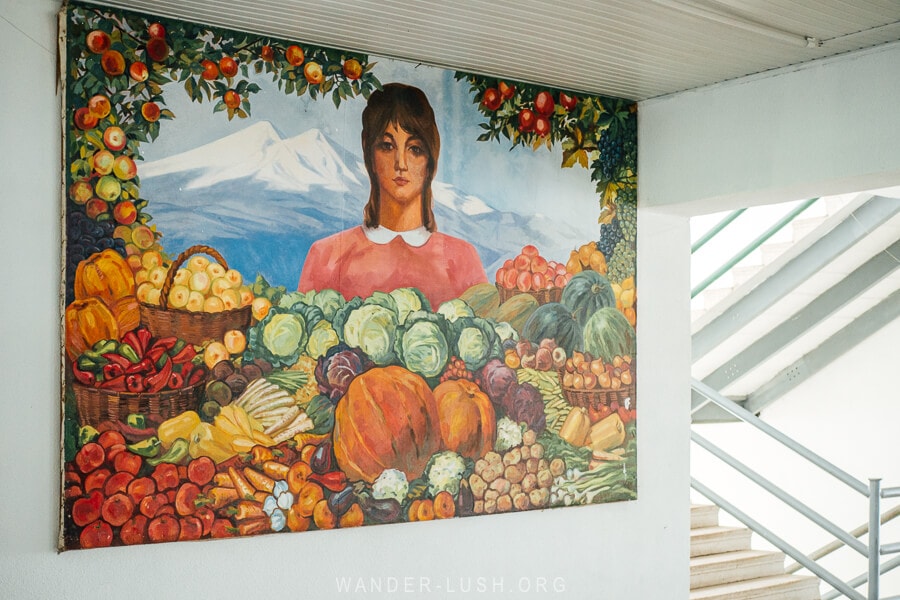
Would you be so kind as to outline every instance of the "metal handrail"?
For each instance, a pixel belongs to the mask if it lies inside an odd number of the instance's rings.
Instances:
[[[900,565],[900,556],[893,559],[882,564],[880,570],[879,574],[883,574],[892,570]],[[865,572],[847,582],[847,584],[855,589],[864,583],[868,580],[868,572]],[[840,592],[833,590],[822,595],[821,600],[832,600],[840,595]],[[881,599],[882,600],[896,600],[900,599],[900,596],[891,596],[893,597]]]
[[[820,198],[813,198],[800,204],[765,231],[736,254],[699,284],[691,290],[691,298],[695,297],[732,268],[738,263],[764,243],[800,214],[816,202]]]
[[[880,479],[869,479],[868,486],[831,463],[796,442],[704,383],[692,378],[692,388],[707,398],[704,405],[710,401],[739,419],[753,426],[868,498],[869,503],[868,542],[867,548],[856,538],[856,534],[844,531],[714,445],[692,431],[691,439],[752,480],[849,546],[858,551],[868,559],[868,571],[849,584],[842,581],[810,557],[804,555],[762,525],[692,478],[691,483],[692,487],[769,541],[842,594],[854,600],[879,600],[880,574],[900,565],[900,557],[880,564],[880,555],[900,552],[900,543],[881,544],[881,499],[900,496],[900,487],[882,488]],[[868,582],[867,597],[861,595],[849,586],[858,587],[863,582]]]
[[[818,560],[827,556],[846,545],[840,541],[835,540],[819,548],[806,556],[812,560]],[[881,514],[880,523],[883,525],[900,515],[900,505],[897,505]],[[858,538],[867,533],[869,526],[867,522],[850,531],[851,536]],[[790,574],[800,570],[804,567],[798,563],[794,563],[785,567],[785,573]]]
[[[732,212],[723,219],[708,231],[691,246],[691,254],[693,254],[730,224],[746,210],[746,208],[742,208]]]

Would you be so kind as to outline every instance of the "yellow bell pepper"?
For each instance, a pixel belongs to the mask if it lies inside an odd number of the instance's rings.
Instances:
[[[196,411],[185,411],[179,415],[171,418],[165,421],[159,425],[157,435],[163,448],[168,450],[177,438],[189,439],[192,432],[201,422],[199,415]]]
[[[200,456],[207,456],[218,464],[232,457],[237,453],[232,447],[234,436],[211,424],[202,422],[190,433],[190,447],[189,452],[192,458],[196,458]]]

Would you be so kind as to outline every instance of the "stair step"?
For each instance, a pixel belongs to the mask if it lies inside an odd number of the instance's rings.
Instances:
[[[745,550],[697,557],[690,559],[690,578],[692,590],[700,588],[784,574],[784,553],[756,550]]]
[[[827,220],[827,216],[816,217],[800,218],[796,219],[791,223],[793,238],[795,242],[799,240],[816,229]]]
[[[741,266],[737,266],[732,269],[732,276],[736,287],[737,286],[741,285],[749,280],[763,269],[763,265],[753,264],[755,265]]]
[[[718,520],[719,508],[714,505],[709,505],[691,504],[691,529],[709,527],[714,527],[718,526]]]
[[[750,549],[751,531],[745,528],[723,527],[717,526],[715,527],[705,527],[692,529],[690,533],[690,557],[694,557],[727,552]]]
[[[771,576],[751,580],[718,585],[692,590],[689,596],[691,600],[820,600],[819,583],[818,579],[813,577],[786,575]]]
[[[708,310],[712,308],[721,301],[730,296],[735,289],[730,287],[727,288],[722,287],[718,288],[708,288],[702,292],[702,304],[704,308]]]
[[[763,244],[760,248],[762,259],[762,263],[765,265],[769,265],[786,251],[793,247],[794,243],[792,242],[783,242],[779,243],[771,243]]]

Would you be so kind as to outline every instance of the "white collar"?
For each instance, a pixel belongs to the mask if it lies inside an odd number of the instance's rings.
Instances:
[[[398,232],[386,228],[382,226],[378,226],[374,228],[363,226],[363,231],[366,237],[374,243],[382,245],[387,244],[392,241],[395,237],[399,236],[409,245],[415,247],[421,247],[429,240],[431,233],[423,225],[413,230]]]

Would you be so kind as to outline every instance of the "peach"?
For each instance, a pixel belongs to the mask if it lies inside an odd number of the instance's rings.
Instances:
[[[112,238],[117,239],[122,239],[126,244],[133,241],[131,228],[129,226],[119,225],[114,229]],[[140,261],[137,266],[140,268]]]
[[[227,351],[232,355],[241,354],[246,348],[246,338],[243,332],[239,330],[230,330],[225,332],[223,339],[223,344]]]
[[[109,100],[105,95],[98,94],[91,97],[88,102],[88,109],[99,119],[107,117],[111,111],[111,104]]]
[[[105,201],[97,197],[93,197],[85,203],[85,212],[88,217],[94,219],[99,215],[107,212],[108,206]]]
[[[118,76],[124,74],[126,65],[123,55],[118,50],[107,50],[101,54],[101,66],[104,72],[110,76]]]
[[[161,62],[169,55],[169,49],[164,39],[160,37],[154,37],[149,40],[147,44],[147,56],[152,60],[156,62]]]
[[[115,158],[113,154],[107,150],[102,150],[92,155],[90,162],[92,163],[94,172],[100,175],[109,175],[113,170]]]
[[[130,225],[136,221],[138,214],[136,207],[131,201],[123,201],[115,204],[113,211],[113,217],[119,224],[126,225]]]
[[[126,257],[126,261],[130,268],[133,274],[142,269],[140,255],[130,255]]]
[[[88,130],[96,127],[98,120],[97,116],[86,107],[82,107],[75,110],[73,119],[76,127],[82,130]]]
[[[240,106],[241,102],[241,97],[235,90],[229,90],[224,93],[223,100],[227,107],[232,109],[236,109]]]
[[[111,40],[108,34],[101,30],[91,30],[86,37],[86,46],[92,53],[101,54],[108,50],[111,44]]]
[[[254,299],[254,295],[252,291],[249,286],[243,285],[239,287],[240,305],[241,307],[250,306]]]
[[[155,289],[152,283],[148,281],[143,281],[137,286],[136,295],[138,302],[150,304],[149,299],[150,291]],[[137,278],[136,281],[137,284]]]
[[[236,61],[231,56],[223,56],[220,60],[218,66],[221,73],[226,77],[230,78],[235,76],[238,71],[238,66]]]
[[[351,58],[343,62],[342,70],[344,74],[348,79],[353,80],[359,79],[362,74],[362,67],[358,60]]]
[[[230,285],[223,277],[219,277],[211,280],[210,288],[210,293],[216,296],[221,297],[223,292],[230,289]]]
[[[285,58],[290,65],[297,66],[303,64],[305,57],[304,51],[297,45],[290,45],[285,52]]]
[[[121,180],[126,181],[134,178],[137,174],[137,168],[134,161],[130,156],[124,155],[120,155],[115,158],[112,167],[112,171],[115,176]],[[95,159],[95,167],[96,165],[96,157]]]
[[[137,246],[143,250],[147,250],[152,247],[155,242],[155,234],[147,225],[139,225],[132,231],[131,236],[133,241]]]
[[[260,50],[260,57],[263,61],[268,62],[274,62],[274,52],[273,48],[269,45],[263,45]]]
[[[111,126],[104,129],[103,141],[107,148],[113,151],[121,151],[126,146],[127,140],[125,133],[119,126]]]
[[[139,286],[144,283],[149,281],[149,271],[145,269],[141,268],[134,272],[134,280],[136,285]]]
[[[260,321],[266,317],[272,305],[268,299],[262,296],[253,298],[251,305],[251,315],[258,321]]]
[[[324,80],[324,74],[322,68],[318,63],[311,61],[304,66],[304,75],[306,79],[310,84],[315,85],[321,84]]]
[[[216,262],[210,262],[206,268],[207,273],[211,279],[223,278],[226,272],[226,270],[223,266]]]
[[[232,288],[239,288],[242,286],[243,280],[242,276],[240,272],[234,269],[228,269],[224,275],[225,279],[230,283]]]
[[[191,275],[189,282],[189,286],[192,291],[196,291],[204,295],[208,294],[211,284],[211,280],[206,272],[196,272]]]
[[[140,248],[139,248],[132,242],[130,243],[126,243],[125,249],[126,253],[126,256],[136,255],[140,256],[141,252]]]
[[[236,290],[230,288],[225,290],[220,294],[218,296],[222,301],[225,310],[233,310],[241,307],[240,293]]]
[[[148,35],[152,38],[164,38],[166,34],[165,26],[157,22],[149,25],[148,28]]]
[[[201,272],[205,271],[210,262],[209,259],[204,256],[200,255],[195,255],[190,257],[187,264],[187,268],[193,273]]]
[[[199,292],[195,291],[191,291],[189,296],[188,301],[185,307],[188,311],[195,312],[200,312],[203,308],[204,300],[204,296]]]
[[[156,251],[146,251],[141,256],[141,262],[143,267],[149,271],[154,268],[162,265],[162,258],[160,253]]]
[[[168,306],[172,308],[184,308],[187,304],[190,295],[190,291],[186,286],[180,285],[173,285],[169,293],[167,301],[168,301]]]
[[[160,297],[161,293],[160,289],[154,288],[148,292],[147,297],[147,303],[153,305],[160,305]]]
[[[211,369],[220,361],[229,359],[230,355],[225,345],[222,342],[214,341],[208,344],[204,350],[203,355],[204,362],[209,369]]]
[[[216,313],[223,312],[225,308],[223,301],[219,298],[215,296],[208,296],[204,301],[202,311],[208,313]]]
[[[149,71],[145,63],[139,61],[135,61],[129,67],[129,76],[134,80],[138,82],[146,81],[149,75]]]
[[[146,102],[141,105],[141,114],[146,121],[151,123],[159,120],[161,114],[161,110],[158,104],[154,102]]]
[[[214,61],[207,59],[202,61],[201,62],[201,66],[205,69],[201,72],[201,76],[204,80],[211,81],[217,79],[219,75],[219,71],[218,67]]]
[[[82,205],[86,203],[93,195],[93,186],[86,180],[79,180],[72,184],[69,189],[69,195],[71,200],[77,204]]]

